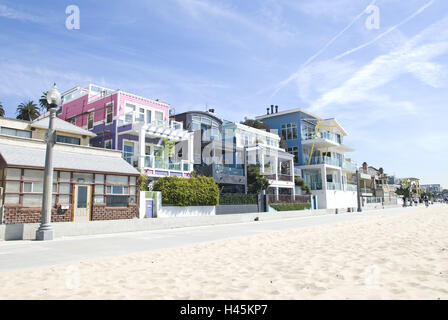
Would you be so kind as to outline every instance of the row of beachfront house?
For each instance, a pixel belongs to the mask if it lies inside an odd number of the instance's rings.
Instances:
[[[222,192],[247,193],[247,167],[251,164],[257,164],[270,183],[267,193],[276,198],[293,197],[302,191],[295,186],[295,176],[301,176],[317,198],[318,208],[355,208],[357,204],[356,181],[356,164],[346,157],[346,153],[355,151],[343,142],[348,132],[334,119],[323,119],[303,109],[280,111],[272,106],[266,113],[255,118],[268,126],[270,130],[262,130],[219,118],[213,111],[191,111],[176,115],[171,112],[170,105],[162,101],[149,99],[118,90],[112,90],[94,85],[76,87],[63,93],[63,98],[56,123],[57,141],[55,148],[55,171],[53,203],[54,221],[75,221],[98,220],[138,217],[138,196],[136,180],[140,173],[147,175],[151,182],[165,176],[191,177],[194,170],[214,178]],[[44,140],[45,130],[48,126],[48,116],[30,122],[8,119],[0,119],[0,187],[1,223],[39,222],[42,193],[45,144]],[[281,137],[286,142],[286,148],[281,148]]]

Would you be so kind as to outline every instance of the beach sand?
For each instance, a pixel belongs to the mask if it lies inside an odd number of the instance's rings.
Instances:
[[[448,299],[448,206],[432,206],[389,216],[373,217],[360,220],[223,240],[170,249],[79,262],[24,271],[0,273],[0,299]]]

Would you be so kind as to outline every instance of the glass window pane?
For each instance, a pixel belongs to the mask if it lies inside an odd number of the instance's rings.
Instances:
[[[44,173],[44,171],[42,170],[35,170],[25,169],[24,172],[24,179],[27,180],[43,181]]]
[[[59,176],[60,181],[69,182],[70,182],[71,175],[70,172],[60,172],[60,178]]]
[[[106,206],[111,207],[127,207],[128,203],[128,197],[126,196],[107,196],[106,199]]]
[[[100,195],[102,196],[95,196],[94,198],[94,202],[98,204],[103,204],[104,202],[104,196]]]
[[[23,197],[23,206],[26,207],[31,207],[36,208],[41,207],[42,203],[42,195],[25,194]]]
[[[6,194],[5,197],[5,204],[19,204],[20,199],[18,194]]]
[[[95,177],[95,183],[104,184],[104,175],[100,174],[96,174]]]
[[[20,182],[18,181],[7,181],[6,184],[5,190],[8,194],[8,192],[15,193],[20,193]]]
[[[95,185],[95,191],[94,191],[96,195],[100,195],[104,194],[104,186],[102,185]]]
[[[28,193],[32,192],[32,183],[30,182],[24,182],[23,191],[24,192]]]
[[[156,122],[158,119],[159,121],[163,120],[163,112],[155,111],[155,118]]]
[[[130,185],[136,185],[136,177],[130,177]]]
[[[74,181],[80,183],[93,183],[93,174],[79,173],[74,173],[73,176]]]
[[[35,193],[42,193],[43,191],[43,182],[33,182],[33,188],[32,192]]]
[[[68,195],[60,195],[59,198],[59,203],[62,204],[69,204],[70,202],[70,196]]]
[[[56,195],[52,195],[52,205],[53,207],[56,206]]]
[[[54,183],[53,186],[53,193],[57,193],[57,183]]]
[[[62,194],[68,194],[72,193],[70,191],[70,184],[60,184],[59,187],[59,193]]]
[[[131,196],[129,199],[129,202],[134,204],[135,202],[136,204],[136,197],[135,196]]]
[[[121,186],[112,186],[112,193],[115,194],[123,194],[123,187]]]
[[[109,184],[126,185],[128,185],[128,178],[127,176],[123,176],[107,175],[106,178],[106,183]]]
[[[20,180],[21,178],[21,169],[7,168],[6,171],[6,178],[9,179]]]
[[[135,195],[136,193],[136,187],[130,187],[130,193],[128,194],[132,195]]]
[[[87,208],[87,191],[88,187],[86,186],[79,186],[78,189],[78,195],[77,208]]]

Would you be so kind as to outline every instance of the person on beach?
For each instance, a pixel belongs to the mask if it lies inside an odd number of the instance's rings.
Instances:
[[[429,205],[429,199],[427,195],[426,194],[423,198],[423,200],[425,204],[426,207],[430,206]]]

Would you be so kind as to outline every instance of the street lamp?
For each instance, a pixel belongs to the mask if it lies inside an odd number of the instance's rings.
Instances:
[[[61,96],[55,84],[48,92],[46,96],[50,114],[49,117],[49,124],[46,135],[46,142],[47,144],[46,151],[44,185],[44,190],[42,204],[42,214],[40,226],[36,233],[36,240],[53,240],[53,230],[51,226],[52,193],[53,181],[53,147],[55,143],[54,120],[56,114],[57,108],[61,102]]]

